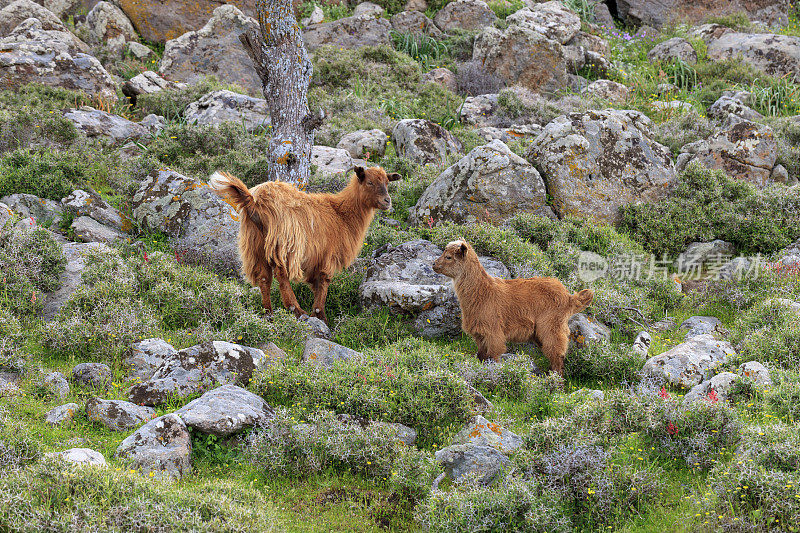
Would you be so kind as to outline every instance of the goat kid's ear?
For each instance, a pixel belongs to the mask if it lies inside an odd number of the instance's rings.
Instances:
[[[354,170],[355,170],[356,175],[358,178],[359,182],[363,182],[366,176],[364,168],[360,166],[356,166]]]
[[[460,257],[464,257],[466,253],[467,249],[467,248],[466,244],[462,243],[460,247],[456,252],[456,256],[457,255]]]
[[[388,180],[388,181],[392,182],[393,181],[397,181],[401,179],[401,175],[398,173],[395,172],[387,174]]]

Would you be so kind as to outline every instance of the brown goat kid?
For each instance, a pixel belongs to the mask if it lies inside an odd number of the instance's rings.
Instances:
[[[434,263],[433,270],[454,279],[454,287],[461,309],[463,330],[473,337],[478,346],[477,357],[482,361],[489,359],[497,361],[506,350],[506,342],[536,342],[550,362],[550,368],[563,376],[563,363],[569,341],[568,318],[586,308],[593,299],[593,292],[587,289],[571,295],[560,281],[554,278],[539,278],[506,280],[489,275],[482,266],[474,249],[464,241],[456,241],[448,244],[443,254]]]
[[[310,285],[314,293],[313,316],[327,322],[324,305],[332,276],[352,264],[359,253],[368,228],[377,209],[386,210],[392,206],[387,183],[400,179],[400,175],[395,173],[388,174],[380,167],[365,168],[355,167],[355,173],[346,188],[336,194],[307,194],[291,184],[280,182],[268,182],[257,185],[250,190],[238,179],[225,173],[215,173],[210,180],[211,187],[241,213],[238,245],[244,272],[249,282],[261,290],[263,307],[271,314],[270,292],[273,272],[278,281],[282,301],[285,307],[299,317],[307,313],[299,305],[289,281],[304,281]]]

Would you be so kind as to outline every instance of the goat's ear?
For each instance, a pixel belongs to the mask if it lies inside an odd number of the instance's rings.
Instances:
[[[463,242],[460,247],[456,252],[456,254],[460,257],[465,257],[465,255],[467,251],[467,245]]]
[[[393,181],[397,181],[401,179],[401,175],[398,173],[393,172],[388,174],[387,173],[388,181],[392,182]]]
[[[360,166],[356,166],[354,170],[355,170],[355,173],[358,178],[359,182],[363,182],[366,176],[365,170],[364,168]]]

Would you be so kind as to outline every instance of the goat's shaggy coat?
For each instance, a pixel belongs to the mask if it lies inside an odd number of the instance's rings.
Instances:
[[[499,361],[506,348],[506,342],[536,342],[550,362],[551,369],[563,375],[563,361],[569,344],[569,333],[568,320],[572,315],[585,309],[593,299],[593,292],[587,289],[571,295],[560,281],[554,278],[539,278],[506,280],[489,275],[482,266],[474,249],[464,241],[455,241],[447,245],[443,254],[433,263],[435,272],[454,278],[454,287],[461,309],[463,330],[473,337],[478,346],[478,358],[482,361],[489,359]]]
[[[336,194],[307,194],[291,184],[280,182],[266,182],[249,189],[238,179],[226,173],[215,173],[210,180],[210,186],[242,214],[238,242],[244,273],[250,283],[261,288],[263,306],[271,313],[270,291],[273,273],[278,281],[283,304],[298,317],[306,313],[299,305],[289,281],[303,281],[311,285],[315,297],[313,315],[327,322],[324,308],[329,283],[333,275],[352,264],[359,252],[376,209],[384,210],[391,208],[391,199],[388,193],[387,183],[401,178],[397,173],[388,174],[380,167],[364,168],[356,167],[355,174],[345,189]]]

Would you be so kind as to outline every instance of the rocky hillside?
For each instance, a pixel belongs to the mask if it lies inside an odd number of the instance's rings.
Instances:
[[[328,117],[314,137],[312,191],[339,191],[355,165],[379,165],[404,177],[390,186],[394,208],[374,220],[356,263],[333,279],[328,298],[329,323],[288,315],[273,287],[274,316],[263,316],[259,291],[242,281],[236,244],[239,216],[207,186],[212,171],[227,170],[251,186],[265,181],[271,126],[259,79],[237,36],[255,24],[255,1],[0,0],[0,531],[729,531],[796,531],[800,518],[800,10],[782,0],[562,0],[409,0],[296,2],[296,8],[314,67],[308,103]],[[563,377],[551,373],[537,346],[512,345],[500,364],[479,364],[473,341],[461,332],[459,307],[450,282],[430,267],[447,243],[459,237],[472,243],[489,273],[502,277],[557,276],[571,291],[592,288],[593,305],[570,320],[571,340]],[[311,304],[310,289],[297,285],[301,305]]]

